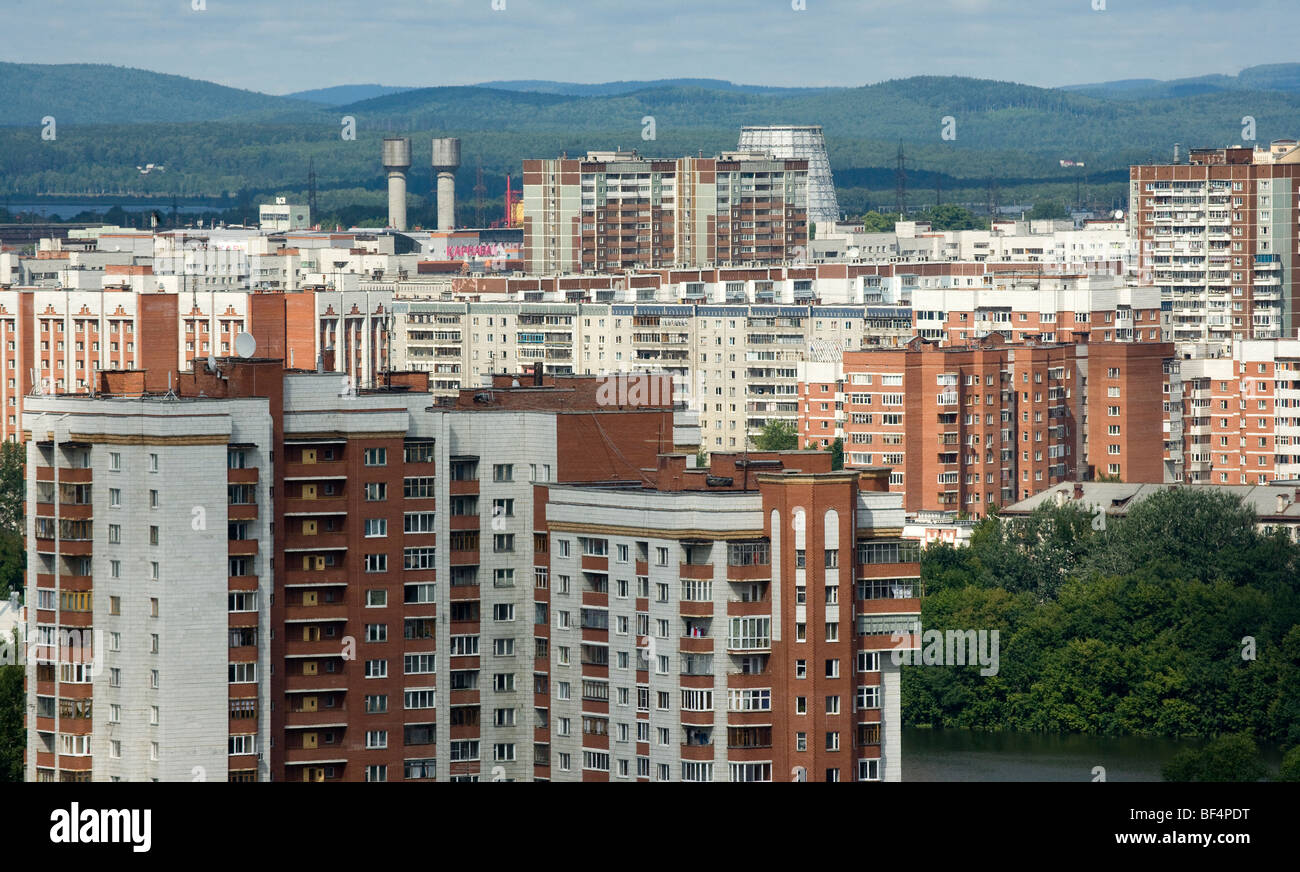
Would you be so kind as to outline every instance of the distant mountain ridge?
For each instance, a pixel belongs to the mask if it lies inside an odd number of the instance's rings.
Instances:
[[[1165,99],[1228,92],[1255,91],[1272,91],[1288,93],[1300,93],[1300,62],[1247,67],[1235,76],[1216,74],[1170,80],[1144,79],[1129,79],[1089,84],[1066,86],[1061,89],[1091,96],[1130,99]]]
[[[413,87],[388,86],[375,84],[361,84],[359,85],[342,85],[295,92],[283,96],[288,98],[333,106],[343,105],[390,94],[413,90]]]
[[[206,121],[271,112],[297,111],[313,107],[310,103],[173,75],[126,67],[98,64],[20,64],[0,62],[0,125],[37,125],[44,116],[53,116],[58,123],[111,124]]]

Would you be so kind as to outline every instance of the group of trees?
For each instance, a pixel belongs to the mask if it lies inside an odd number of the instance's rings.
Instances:
[[[1042,506],[1024,519],[987,518],[975,529],[969,548],[933,544],[923,553],[922,574],[926,588],[922,621],[926,628],[1000,630],[1000,672],[984,678],[974,669],[935,667],[904,669],[903,714],[907,723],[940,726],[1203,738],[1235,733],[1289,747],[1300,745],[1300,547],[1282,532],[1260,533],[1253,511],[1232,494],[1179,488],[1162,491],[1135,505],[1124,518],[1099,518],[1072,505]],[[1170,771],[1182,778],[1207,763],[1192,762]]]
[[[24,471],[24,445],[7,441],[0,444],[0,600],[7,600],[12,590],[22,590],[25,556],[23,535],[25,482]],[[0,662],[0,783],[22,781],[23,773],[22,755],[25,747],[23,670],[21,666]],[[0,640],[0,645],[16,647],[16,639]]]

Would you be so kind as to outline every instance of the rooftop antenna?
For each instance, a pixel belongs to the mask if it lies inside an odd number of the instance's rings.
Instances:
[[[165,400],[170,400],[175,401],[179,399],[174,392],[172,383],[173,379],[173,373],[169,369],[168,374],[168,389],[163,398]]]

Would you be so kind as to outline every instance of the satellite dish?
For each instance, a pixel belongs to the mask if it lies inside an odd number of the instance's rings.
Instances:
[[[856,247],[851,247],[847,252],[848,257],[851,259],[856,259],[860,257],[860,249]]]
[[[240,332],[235,339],[235,348],[236,352],[240,357],[245,359],[253,357],[256,351],[256,342],[252,334],[247,332]]]
[[[1123,210],[1116,210],[1114,213],[1114,218],[1117,220],[1124,218],[1124,214]]]
[[[209,355],[207,359],[207,365],[209,372],[214,373],[218,372],[216,360],[212,355]]]

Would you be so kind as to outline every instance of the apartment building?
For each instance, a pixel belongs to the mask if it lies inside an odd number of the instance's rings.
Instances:
[[[260,355],[283,358],[289,366],[314,367],[319,356],[328,369],[347,374],[357,384],[368,384],[389,362],[388,308],[392,296],[381,292],[335,291],[320,287],[288,292],[257,292],[246,290],[171,293],[120,286],[89,290],[26,288],[0,289],[0,438],[16,439],[23,411],[32,394],[89,393],[101,371],[143,369],[150,375],[149,390],[167,390],[166,373],[187,370],[211,357],[231,356],[239,333],[252,333]]]
[[[262,780],[270,773],[264,753],[270,747],[270,625],[266,605],[275,597],[270,562],[271,524],[265,509],[270,503],[271,426],[267,398],[243,398],[187,402],[143,396],[143,378],[114,398],[31,397],[23,416],[27,453],[27,781]]]
[[[640,487],[550,486],[545,509],[551,544],[548,585],[550,621],[549,728],[538,736],[550,765],[538,773],[557,781],[901,781],[899,668],[891,649],[915,647],[920,588],[917,546],[901,539],[902,497],[887,491],[886,470],[832,472],[824,451],[751,454],[714,453],[708,469],[690,469],[684,456],[661,456],[653,484]]]
[[[36,397],[23,422],[29,433],[29,601],[36,604],[27,632],[39,656],[29,660],[29,701],[35,716],[28,752],[30,780],[391,780],[450,777],[460,754],[461,703],[480,692],[476,679],[461,669],[481,619],[518,627],[517,640],[483,652],[486,669],[514,664],[532,649],[534,549],[547,550],[533,535],[534,482],[639,479],[678,435],[667,390],[659,403],[606,409],[596,402],[597,381],[470,393],[435,412],[424,374],[387,374],[384,389],[355,391],[342,373],[284,371],[281,360],[247,359],[175,374],[173,392],[149,392],[145,372],[104,372],[96,396]],[[526,678],[495,681],[497,672],[484,674],[503,700],[527,693]],[[523,717],[483,731],[484,739],[531,734]],[[532,777],[531,740],[521,754],[505,777]]]
[[[990,230],[935,231],[926,221],[900,221],[890,233],[866,233],[861,225],[837,224],[832,227],[820,226],[817,238],[809,243],[810,259],[821,260],[935,261],[982,262],[993,264],[1030,263],[1043,268],[1074,269],[1121,268],[1130,260],[1131,244],[1124,221],[1092,221],[1079,230],[1072,221],[1033,221],[995,220]]]
[[[634,152],[589,152],[584,159],[525,160],[523,165],[524,265],[530,275],[713,264],[787,263],[805,253],[808,240],[808,160],[776,159],[762,152],[727,152],[718,157],[648,158]]]
[[[916,335],[956,346],[996,331],[1012,342],[1077,343],[1091,340],[1106,342],[1161,342],[1165,328],[1159,291],[1153,287],[1133,287],[1122,276],[1109,273],[1044,273],[1020,268],[992,269],[964,287],[957,283],[944,287],[913,287],[908,295],[914,312]]]
[[[1170,431],[1167,453],[1171,456],[1171,476],[1166,479],[1190,484],[1255,485],[1300,478],[1300,350],[1300,339],[1235,340],[1230,353],[1215,357],[1186,355],[1169,363],[1175,374],[1166,408]]]
[[[864,347],[901,345],[911,334],[911,313],[904,308],[883,306],[797,306],[486,302],[421,302],[397,300],[394,304],[393,363],[396,368],[429,371],[433,392],[444,396],[480,384],[497,372],[531,373],[538,366],[547,374],[595,374],[645,370],[673,375],[677,398],[699,412],[705,449],[739,450],[771,420],[794,421],[798,363],[812,353],[832,353]]]
[[[843,439],[845,467],[888,467],[890,489],[904,493],[907,512],[959,510],[982,515],[994,504],[1003,506],[1064,480],[1104,475],[1132,479],[1163,476],[1163,395],[1159,389],[1172,346],[1155,343],[1094,343],[1074,345],[1009,345],[998,333],[964,347],[936,346],[918,337],[904,349],[845,352],[842,362],[813,361],[800,369],[798,426],[801,447],[826,448],[837,438]]]
[[[671,388],[609,401],[603,379],[499,376],[491,386],[436,403],[423,374],[392,373],[382,389],[353,391],[341,373],[285,371],[279,359],[222,359],[214,367],[174,374],[174,390],[157,395],[141,371],[102,373],[96,396],[39,396],[27,411],[30,601],[28,780],[741,780],[897,780],[900,770],[897,667],[887,655],[919,615],[917,558],[900,539],[902,497],[886,492],[884,472],[831,472],[823,452],[715,456],[711,469],[694,469],[693,454],[679,454]],[[841,566],[854,589],[839,597]]]
[[[1297,184],[1300,179],[1300,150],[1294,140],[1280,140],[1268,146],[1191,149],[1188,164],[1141,165],[1130,167],[1130,229],[1135,243],[1140,283],[1156,285],[1170,308],[1171,339],[1176,342],[1216,342],[1226,347],[1234,339],[1293,337],[1298,326],[1294,279],[1300,256],[1296,241],[1300,218]]]

